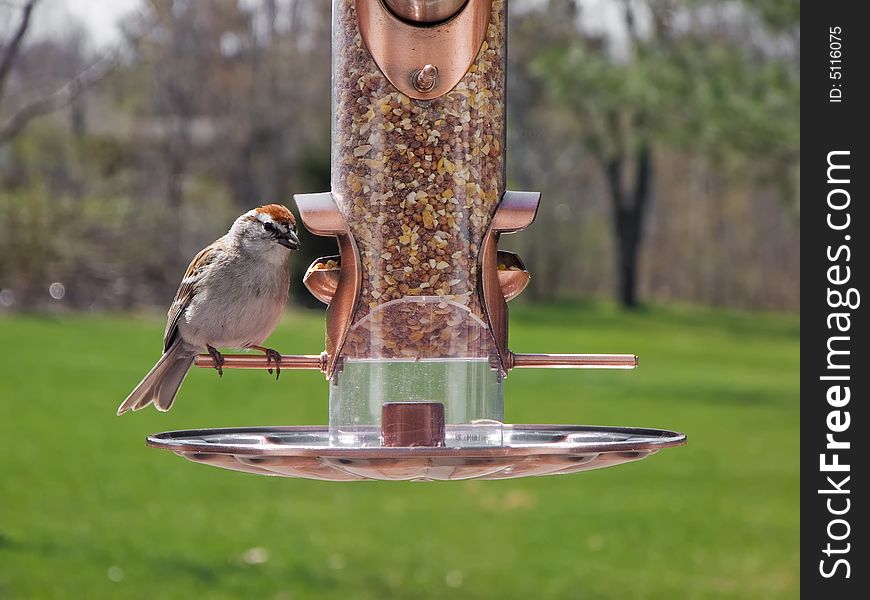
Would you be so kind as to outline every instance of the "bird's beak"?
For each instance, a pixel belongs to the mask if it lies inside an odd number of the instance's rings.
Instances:
[[[277,241],[283,246],[291,250],[295,250],[300,246],[300,242],[297,236],[295,231],[289,230],[285,237],[279,237]]]

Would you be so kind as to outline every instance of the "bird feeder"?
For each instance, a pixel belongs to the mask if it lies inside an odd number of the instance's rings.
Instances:
[[[295,196],[300,218],[310,233],[337,238],[339,255],[316,259],[304,275],[304,285],[326,305],[326,350],[318,356],[282,355],[281,369],[320,369],[329,381],[329,424],[324,426],[212,429],[161,433],[148,437],[149,446],[171,450],[193,461],[245,472],[338,481],[492,479],[577,472],[639,460],[664,448],[686,443],[684,434],[654,429],[504,423],[504,381],[517,368],[635,369],[638,357],[631,354],[525,354],[511,352],[508,343],[508,301],[520,294],[531,278],[520,256],[498,249],[500,236],[520,231],[533,223],[541,194],[505,190],[505,126],[506,0],[333,0],[332,192]],[[269,366],[264,357],[249,355],[226,356],[222,368],[261,369]],[[196,366],[212,367],[212,358],[203,354]]]

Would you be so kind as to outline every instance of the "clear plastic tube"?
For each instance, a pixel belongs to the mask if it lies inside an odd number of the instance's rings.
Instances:
[[[506,9],[504,0],[494,0],[486,38],[480,51],[464,78],[449,93],[430,101],[416,101],[401,93],[386,79],[368,53],[358,28],[354,0],[333,0],[333,64],[332,191],[348,223],[359,250],[362,273],[361,293],[332,384],[330,423],[335,426],[378,425],[381,402],[410,400],[423,394],[428,401],[444,402],[447,424],[502,418],[503,404],[496,348],[484,311],[479,278],[479,252],[493,213],[504,190]]]

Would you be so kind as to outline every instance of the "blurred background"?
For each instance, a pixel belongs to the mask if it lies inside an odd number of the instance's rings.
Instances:
[[[278,384],[254,373],[191,373],[173,412],[114,418],[114,408],[157,358],[166,308],[191,257],[249,207],[329,189],[330,3],[326,0],[0,0],[0,435],[9,442],[0,463],[0,598],[100,597],[429,598],[451,593],[463,597],[794,598],[798,593],[798,415],[799,320],[800,12],[798,0],[509,0],[508,187],[544,192],[536,225],[501,244],[520,253],[533,276],[530,288],[512,306],[512,345],[516,351],[638,352],[643,367],[635,373],[520,372],[507,382],[507,420],[663,427],[687,431],[691,444],[637,464],[574,477],[473,484],[324,484],[273,480],[211,470],[141,447],[145,433],[183,427],[326,423],[326,384],[315,374],[286,374]],[[289,353],[319,353],[324,335],[321,306],[297,283],[290,308],[271,345]],[[304,234],[295,262],[295,281],[314,257],[335,253],[333,241]]]

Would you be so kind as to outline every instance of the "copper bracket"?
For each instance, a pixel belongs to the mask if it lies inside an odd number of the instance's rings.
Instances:
[[[354,0],[360,34],[374,62],[396,89],[411,98],[419,100],[431,100],[446,94],[460,82],[475,59],[485,39],[490,18],[492,0],[470,0],[454,15],[446,21],[432,25],[417,25],[403,21],[392,13],[381,0]],[[429,78],[436,68],[434,82]]]
[[[336,362],[346,338],[357,301],[361,291],[361,265],[357,247],[346,221],[340,211],[331,192],[310,194],[298,194],[294,196],[302,222],[311,233],[322,236],[336,236],[339,246],[341,269],[339,270],[337,282],[327,309],[326,324],[326,348],[327,362],[325,372],[329,379],[336,368]]]
[[[499,280],[498,261],[498,240],[501,233],[513,233],[524,229],[531,225],[536,216],[540,200],[540,192],[528,192],[506,191],[496,209],[481,248],[481,264],[480,268],[484,306],[499,356],[502,371],[505,375],[510,370],[511,362],[508,347],[508,315],[506,298]]]

